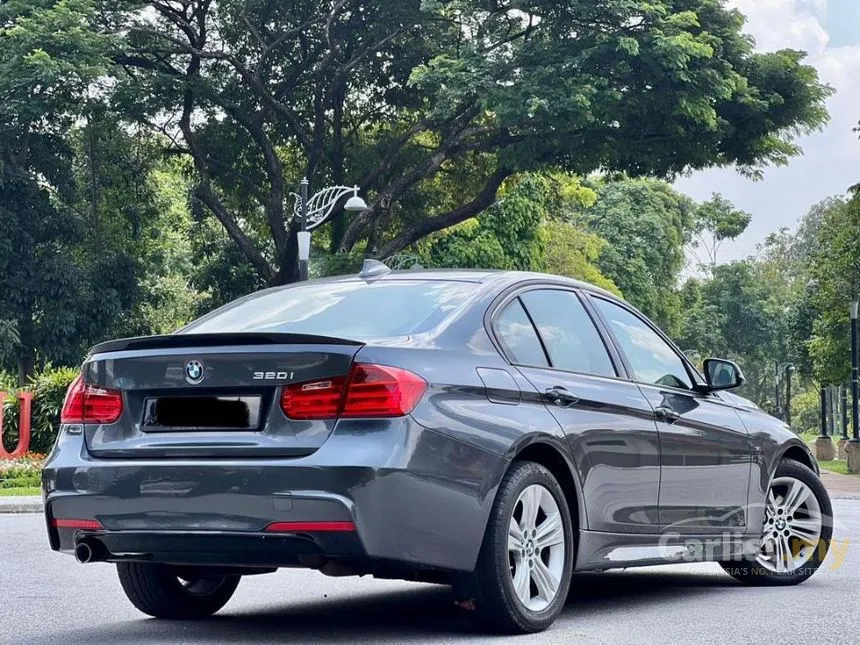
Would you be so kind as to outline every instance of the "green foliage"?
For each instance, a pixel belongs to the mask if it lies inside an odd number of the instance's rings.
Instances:
[[[810,296],[819,315],[813,324],[813,335],[808,345],[815,375],[821,382],[835,384],[841,383],[849,376],[849,349],[848,344],[849,304],[852,300],[860,298],[860,195],[848,201],[831,202],[822,215],[817,237],[817,247],[813,253],[810,274],[815,283]]]
[[[798,433],[811,433],[818,434],[820,426],[820,396],[817,388],[809,388],[792,397],[792,426]]]
[[[690,252],[697,258],[700,269],[711,271],[717,266],[719,247],[727,240],[733,240],[742,234],[750,224],[752,217],[749,213],[736,209],[732,203],[719,194],[714,194],[711,200],[702,203],[695,209],[692,233],[693,237],[689,245]],[[703,252],[705,257],[698,257]]]
[[[192,0],[176,5],[128,1],[103,9],[102,22],[124,38],[114,52],[116,85],[112,104],[131,121],[167,123],[172,150],[192,157],[195,195],[229,234],[229,241],[262,281],[271,284],[294,279],[296,226],[289,221],[284,205],[288,186],[307,173],[313,186],[358,181],[371,202],[369,212],[334,220],[330,247],[352,253],[361,242],[385,256],[395,255],[432,234],[471,219],[494,205],[497,191],[508,176],[554,168],[584,176],[596,170],[665,177],[693,169],[736,164],[749,173],[799,153],[794,138],[826,123],[825,99],[831,94],[797,51],[756,54],[751,40],[742,33],[743,17],[715,0],[626,0],[595,5],[592,0],[530,1],[510,5],[474,0],[340,4],[310,0],[290,4]],[[459,235],[480,236],[487,224],[477,224]],[[513,263],[524,267],[535,259],[532,255]],[[491,251],[481,262],[502,260]],[[672,312],[656,312],[672,323]]]
[[[60,422],[60,413],[66,392],[69,386],[79,373],[79,369],[67,368],[48,368],[32,376],[25,389],[33,394],[30,451],[45,454],[51,450],[56,438]],[[4,404],[3,440],[7,449],[12,449],[18,440],[19,402],[15,395],[22,388],[12,388],[12,378],[6,374],[0,380],[6,382],[2,384],[2,391],[8,392]]]
[[[543,270],[549,273],[573,278],[593,284],[620,296],[623,294],[613,281],[601,273],[597,263],[607,242],[602,238],[582,230],[570,223],[556,221],[544,225],[544,236],[546,240],[546,250]]]
[[[5,491],[11,489],[34,488],[38,489],[41,485],[41,472],[43,460],[42,455],[27,455],[21,458],[13,460],[0,460],[0,490]]]
[[[437,267],[484,268],[531,271],[541,269],[545,250],[545,242],[540,225],[546,215],[545,208],[549,180],[539,175],[528,175],[502,192],[501,200],[477,218],[459,225],[441,234],[429,243],[426,251],[427,265]]]
[[[695,205],[691,199],[679,193],[666,183],[652,179],[627,179],[600,183],[596,187],[597,199],[593,207],[582,211],[578,218],[589,231],[606,240],[597,263],[600,271],[614,283],[629,301],[638,307],[672,334],[679,329],[680,303],[675,288],[678,276],[685,263],[684,246],[693,224]]]
[[[679,339],[685,349],[694,349],[703,357],[714,356],[732,359],[740,363],[748,383],[738,393],[765,407],[771,406],[775,372],[778,364],[786,361],[788,357],[786,337],[784,308],[762,277],[762,266],[749,260],[715,267],[711,276],[701,281],[689,281],[682,291],[684,318]]]

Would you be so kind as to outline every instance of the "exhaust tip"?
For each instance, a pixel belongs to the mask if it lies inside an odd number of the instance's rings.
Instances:
[[[75,547],[74,554],[77,561],[82,564],[94,562],[103,562],[107,560],[110,555],[104,544],[99,539],[88,537],[78,541]]]
[[[75,547],[74,554],[77,561],[82,564],[86,564],[92,561],[93,555],[93,551],[89,544],[81,540]]]

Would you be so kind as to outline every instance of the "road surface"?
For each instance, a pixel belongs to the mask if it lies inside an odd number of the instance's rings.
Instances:
[[[36,515],[0,516],[0,644],[95,645],[125,643],[147,645],[190,643],[425,643],[442,644],[482,642],[486,639],[453,606],[446,588],[365,578],[328,578],[315,572],[284,570],[272,575],[244,578],[234,598],[214,619],[196,622],[165,622],[147,618],[133,610],[120,589],[112,564],[78,565],[72,558],[49,551],[41,517]],[[751,589],[736,583],[713,564],[694,564],[575,576],[565,612],[549,631],[537,635],[503,639],[503,643],[670,644],[815,643],[819,645],[860,642],[860,621],[849,612],[860,609],[860,500],[835,500],[838,544],[821,571],[803,586],[781,589]]]

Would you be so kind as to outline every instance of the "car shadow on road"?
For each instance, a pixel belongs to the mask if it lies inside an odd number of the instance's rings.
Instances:
[[[98,645],[102,643],[123,643],[158,644],[176,642],[188,643],[291,642],[297,643],[336,642],[360,643],[393,640],[400,642],[443,638],[446,642],[476,637],[481,635],[466,613],[454,607],[452,594],[447,587],[420,586],[413,590],[364,595],[343,600],[318,600],[264,607],[257,611],[229,612],[229,604],[223,613],[207,620],[176,622],[145,619],[101,627],[96,630],[77,630],[52,634],[53,643]],[[724,574],[691,574],[662,572],[615,572],[603,574],[577,574],[561,620],[583,621],[623,605],[624,609],[641,611],[659,607],[664,601],[704,594],[716,594],[739,585]]]

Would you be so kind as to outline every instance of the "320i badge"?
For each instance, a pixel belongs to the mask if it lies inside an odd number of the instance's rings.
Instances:
[[[548,627],[564,607],[573,572],[683,561],[690,556],[721,563],[728,573],[749,584],[792,585],[812,577],[826,556],[832,533],[831,504],[809,450],[784,424],[726,392],[744,382],[739,367],[726,360],[706,359],[701,374],[660,330],[630,306],[594,286],[553,276],[510,272],[389,272],[375,264],[359,275],[260,291],[208,314],[172,335],[107,342],[92,348],[63,405],[61,432],[42,475],[50,547],[75,555],[80,562],[115,562],[123,590],[138,610],[160,618],[198,618],[215,613],[228,602],[242,577],[288,567],[448,584],[482,624],[496,632],[534,632]]]

